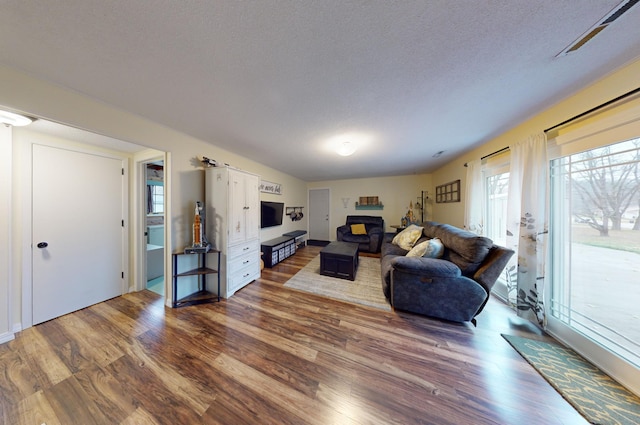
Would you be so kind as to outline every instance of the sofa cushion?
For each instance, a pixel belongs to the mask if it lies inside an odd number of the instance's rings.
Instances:
[[[399,255],[403,256],[407,254],[408,250],[406,250],[400,247],[389,242],[390,243],[383,243],[381,249],[381,258],[383,258],[389,255]]]
[[[435,232],[438,238],[442,240],[446,248],[442,258],[451,261],[461,269],[463,276],[472,277],[488,254],[493,244],[492,240],[447,224],[439,224]]]
[[[459,277],[461,273],[459,268],[450,262],[437,259],[425,258],[408,258],[403,255],[388,255],[381,258],[381,278],[383,291],[388,300],[390,299],[391,273],[394,268],[409,273],[414,276],[418,276],[419,281],[422,275],[427,272],[426,276],[430,279],[437,278],[452,278]]]
[[[360,223],[365,224],[367,230],[373,227],[380,227],[384,228],[384,221],[382,217],[376,216],[352,215],[347,215],[345,225],[360,224]]]
[[[354,235],[365,235],[367,234],[367,230],[364,224],[362,223],[358,223],[360,224],[352,224],[351,227],[351,233]]]
[[[430,221],[426,221],[421,224],[424,228],[423,232],[423,236],[430,239],[436,237],[436,230],[437,228],[440,224],[436,222]]]
[[[399,233],[393,238],[392,243],[406,250],[410,250],[422,235],[423,228],[412,224],[405,229]]]
[[[392,260],[398,255],[390,255],[392,254],[381,257],[381,277],[383,293],[384,293],[387,299],[390,299],[390,290],[391,278],[390,274],[393,267]],[[390,244],[384,244],[387,245],[392,245]]]
[[[397,271],[401,271],[408,275],[418,276],[420,281],[427,282],[433,279],[440,278],[456,278],[461,276],[461,271],[456,265],[449,261],[439,259],[420,257],[422,258],[411,258],[404,256],[396,256],[391,258],[391,266]]]
[[[349,234],[344,236],[343,241],[345,242],[361,244],[367,244],[371,241],[369,235],[365,234],[361,235]]]
[[[439,258],[443,256],[444,250],[444,246],[442,242],[437,238],[433,238],[416,244],[406,255],[408,257],[418,257],[435,258]]]

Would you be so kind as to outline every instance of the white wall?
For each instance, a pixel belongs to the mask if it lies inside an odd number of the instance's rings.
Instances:
[[[283,184],[283,195],[278,197],[288,204],[306,205],[306,182],[219,148],[213,144],[183,134],[158,124],[90,99],[82,95],[27,76],[9,68],[0,66],[0,106],[34,116],[65,124],[168,153],[170,174],[166,176],[168,189],[171,193],[171,203],[168,209],[170,214],[165,218],[169,233],[167,254],[190,243],[193,206],[195,201],[204,199],[204,172],[198,158],[203,155],[262,176],[266,180]],[[14,323],[19,323],[21,315],[21,302],[14,297],[12,303],[3,296],[0,302],[0,317],[8,315],[10,306]],[[268,238],[306,225],[306,221],[286,224],[261,233],[261,238]],[[10,211],[18,209],[22,199],[14,197],[10,202],[1,203],[7,211],[0,209],[0,217],[9,221]],[[3,252],[12,253],[21,252],[23,248],[20,244],[7,242],[9,237],[0,234],[0,248],[8,247]],[[11,151],[3,146],[2,160],[10,163],[0,172],[11,174]],[[11,281],[18,291],[23,283],[14,273],[0,284],[0,291],[4,295],[3,283]],[[2,178],[3,197],[11,188],[11,179]],[[0,321],[0,334],[10,327]],[[274,195],[262,194],[263,199]],[[19,183],[13,182],[14,191]],[[22,219],[14,217],[14,221]]]
[[[394,231],[390,226],[395,224],[399,225],[402,217],[406,215],[411,201],[414,205],[421,194],[422,189],[429,191],[431,202],[427,202],[427,215],[424,220],[431,220],[433,212],[433,188],[431,175],[425,174],[414,175],[340,180],[313,182],[308,184],[308,189],[319,188],[330,188],[330,239],[335,241],[336,235],[335,229],[344,224],[347,215],[362,215],[381,216],[385,221],[386,232]],[[380,201],[385,207],[381,210],[355,210],[355,204],[361,196],[378,196]],[[349,198],[346,209],[343,204],[342,198]]]
[[[12,186],[12,149],[11,138],[12,128],[0,124],[0,343],[5,342],[13,338],[13,329],[11,306],[11,267],[12,263],[11,258],[11,208]]]

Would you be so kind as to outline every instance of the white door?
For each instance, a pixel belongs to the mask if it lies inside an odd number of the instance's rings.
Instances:
[[[33,145],[33,157],[32,268],[32,307],[34,325],[122,294],[123,289],[123,178],[122,174],[123,160],[43,145]]]
[[[329,189],[309,189],[309,239],[313,240],[328,241],[330,240],[329,220]]]

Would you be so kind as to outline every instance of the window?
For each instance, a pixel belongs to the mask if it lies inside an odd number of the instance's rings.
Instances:
[[[488,161],[483,167],[484,193],[484,235],[494,241],[496,245],[506,246],[506,230],[507,204],[509,184],[509,171],[508,154],[504,154],[499,157]],[[508,298],[508,274],[506,269],[497,280],[492,290],[495,295],[506,301]]]
[[[507,205],[509,177],[509,172],[500,172],[485,178],[486,185],[485,189],[486,197],[486,236],[493,240],[497,245],[506,246],[506,227]]]
[[[551,289],[548,315],[600,346],[640,368],[640,210],[640,138],[561,156],[551,162],[551,219],[550,223],[551,249]]]
[[[147,188],[148,190],[148,214],[164,214],[164,188],[162,184],[148,184]]]

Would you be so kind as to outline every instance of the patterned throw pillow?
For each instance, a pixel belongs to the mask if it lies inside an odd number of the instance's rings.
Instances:
[[[423,228],[412,224],[405,229],[399,233],[393,238],[392,243],[408,251],[412,249],[414,245],[422,235]]]
[[[414,246],[405,256],[410,257],[441,258],[444,252],[444,246],[439,238],[435,238],[422,242]]]
[[[354,235],[365,235],[367,234],[365,225],[363,224],[352,224],[351,227],[351,233]]]

